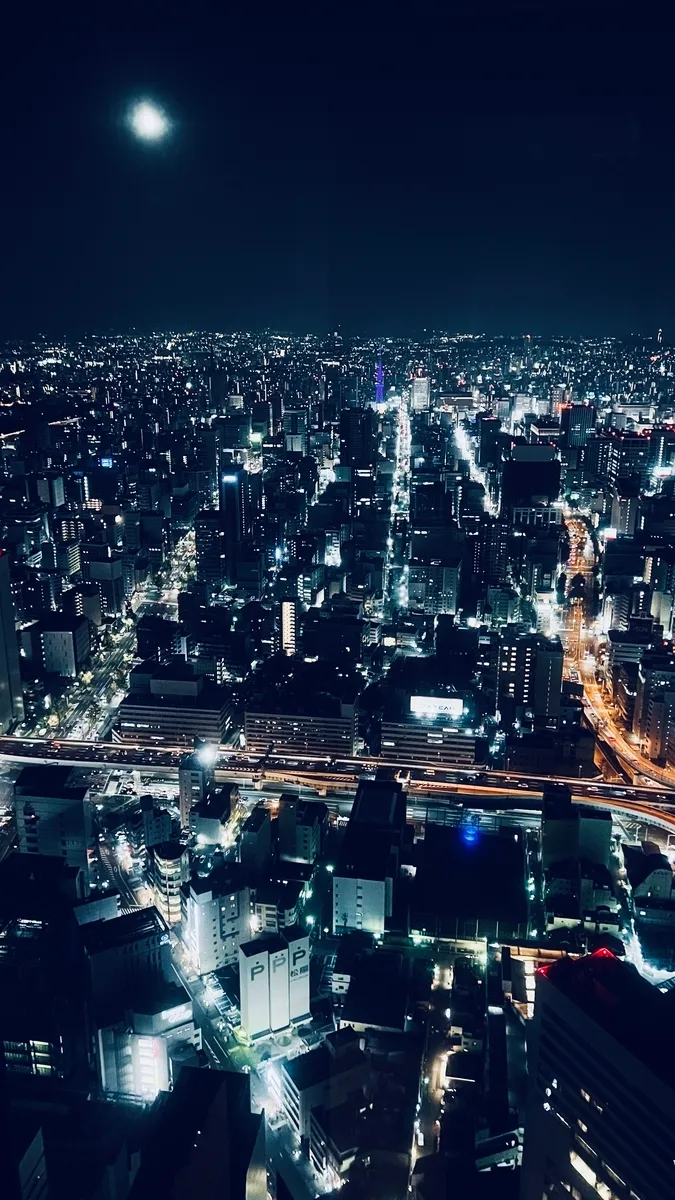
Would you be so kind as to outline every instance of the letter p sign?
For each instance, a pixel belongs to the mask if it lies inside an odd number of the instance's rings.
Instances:
[[[264,972],[264,967],[263,963],[257,963],[251,967],[250,975],[252,983],[257,975]]]
[[[307,956],[307,951],[303,948],[299,948],[294,950],[292,954],[292,964],[294,968],[297,963]]]

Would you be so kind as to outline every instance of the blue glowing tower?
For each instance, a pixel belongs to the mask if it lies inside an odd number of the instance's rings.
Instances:
[[[376,384],[375,391],[375,403],[380,406],[384,401],[384,380],[381,353],[381,349],[380,349],[376,366],[375,379]]]

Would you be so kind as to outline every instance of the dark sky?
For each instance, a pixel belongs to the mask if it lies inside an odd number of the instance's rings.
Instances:
[[[490,47],[447,37],[442,55],[425,55],[418,45],[350,67],[322,50],[285,57],[184,38],[112,35],[90,40],[65,34],[2,63],[1,335],[130,328],[278,328],[414,334],[426,327],[479,332],[623,333],[675,327],[674,150],[672,103],[654,88],[655,70],[626,70],[603,35],[601,58],[570,59],[554,35],[547,50],[518,35],[501,55],[499,31],[492,31]],[[172,136],[160,146],[137,143],[122,122],[129,101],[148,96],[161,104],[175,123]]]

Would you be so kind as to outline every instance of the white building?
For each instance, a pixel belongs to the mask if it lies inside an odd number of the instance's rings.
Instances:
[[[243,883],[239,864],[228,863],[205,879],[196,876],[182,887],[183,914],[181,935],[199,975],[204,975],[237,962],[239,944],[250,939],[251,929],[251,901],[249,887]]]
[[[209,761],[212,755],[196,752],[184,756],[181,760],[178,773],[179,791],[180,822],[182,829],[188,829],[190,812],[193,806],[205,800],[215,790],[215,776],[213,762]]]
[[[330,1110],[341,1104],[351,1093],[361,1090],[366,1083],[368,1071],[368,1058],[361,1048],[358,1036],[350,1029],[345,1028],[328,1035],[322,1044],[308,1053],[283,1062],[281,1069],[281,1102],[287,1122],[301,1139],[309,1140],[311,1114],[318,1106]]]
[[[172,1056],[176,1049],[191,1048],[195,1053],[201,1046],[201,1034],[194,1024],[192,1002],[184,988],[166,984],[160,991],[144,1000],[137,1000],[121,1020],[98,1028],[96,1042],[100,1083],[104,1093],[152,1102],[160,1091],[169,1091],[173,1083]]]
[[[280,621],[281,627],[280,648],[283,653],[290,655],[294,655],[296,650],[296,627],[298,603],[296,599],[282,599],[280,607]]]
[[[381,937],[384,933],[386,920],[392,913],[393,878],[386,865],[379,866],[378,862],[369,863],[365,854],[363,863],[355,875],[333,875],[333,934],[357,930]]]
[[[82,870],[84,892],[88,892],[88,849],[92,841],[90,808],[85,787],[70,785],[71,768],[51,765],[23,767],[14,785],[14,806],[19,850],[23,853],[62,857],[68,865]]]
[[[308,935],[299,926],[285,930],[283,934],[265,934],[239,946],[240,1005],[242,1028],[252,1039],[287,1028],[291,1023],[304,1020],[310,1013],[309,976],[310,948]]]
[[[411,406],[413,411],[425,411],[429,409],[430,401],[430,381],[428,377],[414,377],[412,384],[412,391]]]

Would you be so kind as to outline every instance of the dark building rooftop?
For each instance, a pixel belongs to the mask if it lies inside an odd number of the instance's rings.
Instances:
[[[91,955],[109,950],[156,935],[168,935],[168,929],[155,906],[136,910],[111,920],[93,922],[81,927],[81,934],[86,951]]]
[[[73,775],[73,768],[55,765],[33,765],[22,768],[15,783],[15,795],[24,796],[83,799],[88,789],[79,785],[72,785],[70,781]]]
[[[573,1002],[593,1021],[672,1088],[675,1071],[675,1054],[671,1034],[675,1003],[675,992],[663,992],[643,977],[633,965],[618,958],[608,949],[601,948],[579,959],[564,957],[540,968],[537,973]],[[648,1036],[635,1036],[638,1030],[648,1031]]]
[[[162,1095],[156,1110],[154,1129],[141,1149],[141,1165],[129,1195],[129,1200],[147,1200],[150,1196],[174,1200],[185,1197],[198,1197],[202,1200],[220,1200],[224,1197],[243,1197],[248,1194],[247,1177],[255,1161],[262,1116],[250,1112],[250,1084],[245,1075],[227,1071],[206,1071],[186,1066],[182,1069],[172,1092]],[[261,1174],[260,1187],[265,1175],[264,1151],[258,1167]]]

